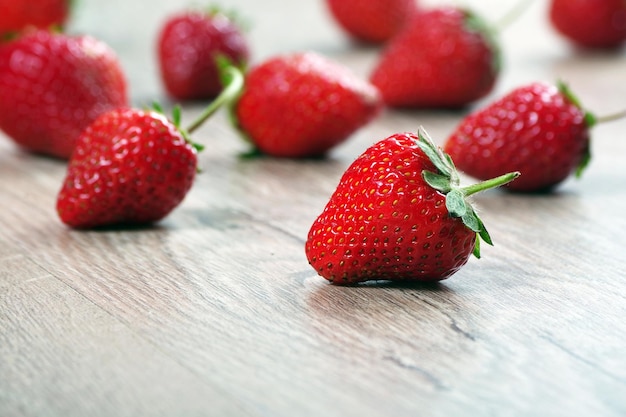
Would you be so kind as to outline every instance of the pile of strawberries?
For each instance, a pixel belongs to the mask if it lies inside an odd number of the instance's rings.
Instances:
[[[464,108],[491,93],[502,69],[497,33],[475,13],[457,6],[423,7],[414,0],[326,0],[330,16],[355,41],[380,45],[379,59],[368,79],[360,79],[350,69],[318,53],[309,51],[275,56],[247,69],[251,51],[236,19],[217,9],[184,11],[167,19],[156,39],[161,76],[166,93],[175,100],[211,100],[208,108],[189,127],[180,126],[180,110],[176,107],[168,118],[159,107],[141,110],[130,107],[125,75],[113,50],[94,37],[65,35],[60,29],[69,17],[68,0],[0,0],[0,129],[23,149],[69,161],[66,176],[57,198],[57,212],[63,223],[78,229],[152,223],[164,218],[182,202],[196,177],[199,146],[189,136],[223,105],[232,112],[235,128],[253,144],[255,152],[279,158],[322,157],[378,116],[383,108]],[[519,87],[466,116],[439,149],[422,127],[415,133],[399,132],[372,145],[346,170],[324,210],[312,224],[304,250],[311,265],[323,277],[339,285],[377,279],[435,281],[449,277],[466,263],[472,253],[480,257],[480,241],[492,244],[488,231],[467,198],[477,192],[501,186],[512,192],[548,192],[575,172],[578,176],[590,161],[590,129],[600,120],[584,109],[566,85],[537,83]],[[620,48],[626,41],[626,3],[622,0],[551,0],[549,17],[555,29],[577,46],[585,48]],[[457,169],[482,182],[462,187]]]

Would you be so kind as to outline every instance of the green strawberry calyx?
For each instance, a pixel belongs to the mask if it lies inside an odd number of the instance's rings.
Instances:
[[[418,139],[416,143],[419,148],[430,160],[437,169],[437,173],[427,170],[422,171],[422,176],[427,184],[445,195],[446,207],[451,217],[460,218],[465,225],[477,234],[473,254],[480,259],[480,239],[492,246],[492,240],[485,226],[472,205],[467,199],[470,195],[507,184],[517,178],[521,174],[517,172],[508,173],[495,178],[464,187],[460,185],[460,177],[451,157],[435,144],[424,128],[420,127],[418,131]]]
[[[172,113],[169,119],[173,125],[177,128],[187,143],[189,143],[198,153],[204,149],[203,145],[193,141],[191,138],[191,134],[201,127],[206,121],[224,105],[229,106],[239,96],[244,84],[244,76],[241,70],[235,66],[229,66],[222,69],[221,76],[224,87],[220,94],[216,97],[188,127],[184,128],[181,123],[181,109],[179,105],[175,105],[172,109]],[[165,114],[161,105],[155,102],[152,106],[152,110],[160,114]]]
[[[567,84],[560,79],[557,83],[557,87],[559,91],[567,100],[578,108],[583,114],[586,127],[589,129],[600,123],[604,123],[621,119],[626,118],[626,109],[616,113],[600,117],[599,117],[587,110],[583,107],[579,98],[575,95]],[[582,174],[589,164],[591,160],[591,154],[590,147],[587,146],[580,163],[576,168],[575,175],[579,179],[582,175]]]
[[[187,128],[183,128],[181,124],[181,110],[179,105],[175,105],[172,110],[172,114],[170,120],[181,133],[187,142],[194,146],[198,151],[202,150],[203,146],[194,142],[190,139],[190,135],[199,128],[215,113],[224,105],[229,105],[239,96],[244,84],[244,76],[240,69],[234,66],[230,66],[223,69],[222,79],[225,86],[221,93],[217,96]],[[151,108],[158,113],[165,114],[160,104],[155,102]]]
[[[596,116],[590,112],[584,109],[579,99],[565,82],[559,80],[557,83],[557,87],[560,93],[571,103],[583,112],[585,124],[587,128],[590,128],[597,124],[598,120]],[[590,148],[590,146],[587,146],[583,154],[580,162],[576,168],[575,173],[575,178],[580,178],[592,159]]]
[[[203,145],[193,141],[191,139],[188,131],[182,127],[181,123],[182,115],[181,109],[180,105],[175,105],[172,109],[171,115],[167,118],[176,128],[181,134],[187,143],[189,143],[197,152],[201,152],[204,148]],[[152,106],[150,110],[167,117],[163,108],[158,102],[153,102]]]
[[[462,9],[465,16],[465,24],[468,30],[479,33],[492,51],[492,65],[493,71],[497,73],[501,71],[502,67],[502,55],[500,45],[499,47],[498,35],[497,31],[492,27],[480,16],[473,11],[468,9]]]
[[[469,30],[481,34],[491,49],[493,54],[492,63],[493,69],[497,72],[501,71],[503,66],[502,59],[502,52],[498,40],[500,33],[518,19],[534,0],[518,0],[518,2],[501,18],[496,22],[489,22],[472,10],[465,8],[461,8],[465,16],[465,25]]]
[[[241,14],[238,10],[234,9],[225,10],[221,6],[217,5],[212,5],[208,7],[207,13],[211,16],[222,15],[226,17],[234,26],[242,32],[249,32],[252,26],[251,21],[246,17]]]

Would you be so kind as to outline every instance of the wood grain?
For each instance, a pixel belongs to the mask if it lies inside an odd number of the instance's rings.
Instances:
[[[492,191],[474,198],[497,246],[485,248],[482,260],[473,259],[455,276],[437,285],[398,285],[381,282],[349,288],[333,287],[317,276],[304,257],[304,242],[308,229],[327,201],[344,169],[371,143],[399,131],[414,131],[423,124],[436,141],[442,142],[469,109],[457,112],[388,110],[321,161],[300,161],[239,158],[247,148],[221,112],[197,133],[196,140],[208,146],[199,159],[203,171],[184,203],[158,226],[134,230],[73,231],[60,224],[53,207],[65,170],[65,163],[19,151],[6,136],[0,140],[0,416],[432,416],[622,416],[626,414],[626,282],[625,278],[626,182],[624,120],[594,128],[592,164],[581,180],[569,180],[553,195],[528,196]],[[566,79],[588,107],[604,115],[626,107],[626,52],[584,53],[571,48],[549,28],[543,2],[534,2],[524,15],[501,34],[505,66],[496,90],[477,107],[518,85],[535,80]],[[330,20],[321,1],[230,1],[223,4],[242,9],[253,24],[249,33],[256,61],[286,51],[312,49],[325,53],[366,76],[375,61],[377,51],[350,43]],[[184,2],[142,2],[82,0],[70,28],[74,31],[91,33],[113,45],[124,62],[136,106],[164,97],[155,68],[153,42],[158,26],[167,14],[184,6]],[[495,1],[467,2],[493,20],[503,15],[509,6]],[[184,104],[184,120],[191,120],[201,111],[202,103]]]

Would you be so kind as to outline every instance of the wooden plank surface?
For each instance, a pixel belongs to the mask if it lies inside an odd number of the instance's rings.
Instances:
[[[421,123],[441,143],[466,112],[386,110],[379,119],[360,131],[323,161],[299,161],[238,158],[246,148],[221,112],[195,135],[207,148],[200,158],[203,171],[183,205],[157,226],[140,230],[72,231],[60,224],[53,207],[65,169],[65,163],[24,153],[3,136],[0,140],[0,416],[613,416],[626,415],[626,237],[626,178],[624,120],[594,128],[593,163],[581,180],[570,180],[551,196],[523,196],[494,191],[475,197],[496,244],[447,281],[431,286],[378,284],[346,288],[330,286],[310,268],[303,253],[306,232],[334,189],[343,170],[371,143],[398,131],[415,131]],[[519,85],[536,80],[566,79],[588,107],[603,115],[626,107],[626,51],[588,54],[573,50],[548,27],[544,1],[536,3],[501,35],[506,64],[498,85],[487,101]],[[275,53],[313,49],[334,58],[366,77],[378,51],[350,44],[330,19],[321,0],[222,1],[251,20],[250,38],[255,63]],[[167,103],[157,76],[154,49],[156,31],[166,15],[187,5],[181,1],[81,1],[69,29],[93,34],[116,48],[128,74],[134,104],[143,105],[157,98]],[[511,7],[504,2],[475,0],[467,2],[489,19],[496,20]],[[185,119],[192,120],[201,110],[201,104],[184,105]]]

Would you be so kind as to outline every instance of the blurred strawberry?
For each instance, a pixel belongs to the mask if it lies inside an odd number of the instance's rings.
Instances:
[[[388,40],[402,28],[416,10],[416,0],[326,0],[327,5],[334,19],[347,34],[358,40],[369,43],[382,43]]]
[[[621,46],[626,40],[626,1],[622,0],[552,0],[550,6],[550,20],[557,31],[573,43],[582,47],[591,48],[611,48]]]
[[[519,87],[483,108],[472,113],[462,120],[445,144],[444,149],[454,160],[459,169],[469,175],[479,179],[486,179],[514,170],[522,173],[520,179],[506,186],[509,190],[527,192],[543,192],[551,190],[575,172],[578,177],[590,161],[590,128],[597,123],[597,118],[582,108],[578,100],[563,83],[558,86],[538,82]]]
[[[237,125],[260,152],[271,156],[297,158],[322,156],[371,120],[378,114],[382,104],[377,88],[355,75],[350,69],[319,54],[309,52],[290,54],[270,58],[250,70],[246,76],[245,88],[234,108]]]
[[[67,20],[69,15],[71,0],[0,0],[0,34],[11,32],[17,32],[29,26],[33,26],[39,28],[49,28],[53,26],[62,26]]]
[[[500,70],[500,53],[491,32],[480,18],[471,12],[455,7],[442,7],[417,13],[405,28],[387,44],[370,77],[371,82],[380,89],[385,103],[390,106],[403,107],[451,108],[464,106],[485,96],[492,90]]]
[[[218,95],[222,88],[216,58],[222,56],[238,67],[243,67],[249,58],[249,48],[241,29],[235,21],[222,12],[216,10],[206,11],[186,11],[169,17],[162,28],[158,41],[158,53],[161,77],[168,94],[175,99],[184,100],[213,98]]]
[[[111,109],[128,105],[126,80],[116,55],[106,44],[90,36],[70,36],[45,30],[36,30],[9,42],[0,44],[0,128],[19,145],[28,150],[62,158],[69,158],[81,131],[102,113]]]

